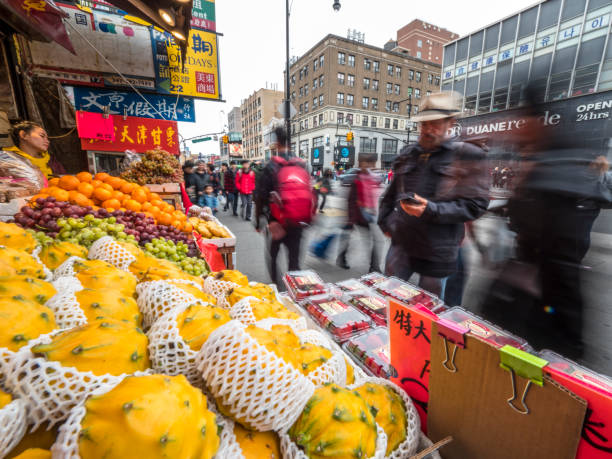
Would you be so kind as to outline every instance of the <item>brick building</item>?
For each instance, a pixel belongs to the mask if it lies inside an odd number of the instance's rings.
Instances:
[[[421,97],[428,93],[439,90],[441,66],[394,52],[388,52],[381,48],[333,35],[327,35],[290,66],[291,99],[298,112],[292,121],[292,150],[309,161],[313,168],[326,168],[338,163],[340,152],[344,152],[343,147],[351,147],[351,160],[344,159],[345,168],[355,164],[355,158],[360,152],[377,153],[380,167],[389,167],[410,134],[407,128],[414,128],[409,116],[417,113]],[[346,135],[350,130],[354,135],[354,143],[346,143]],[[412,141],[417,137],[414,131]]]
[[[261,160],[265,159],[264,137],[264,127],[274,118],[282,118],[282,115],[278,112],[278,108],[282,103],[284,96],[282,91],[262,88],[256,91],[246,99],[242,101],[240,109],[242,137],[243,157],[250,160]]]
[[[393,49],[396,52],[439,64],[441,64],[443,55],[444,45],[449,42],[457,39],[460,36],[448,30],[425,22],[416,18],[408,24],[397,31],[397,37],[395,42],[388,43],[385,47]]]

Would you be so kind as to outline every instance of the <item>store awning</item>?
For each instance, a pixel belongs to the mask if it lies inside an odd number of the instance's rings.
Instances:
[[[65,15],[63,11],[58,8],[52,0],[0,0],[0,20],[7,24],[16,31],[26,36],[30,39],[48,42],[53,40],[74,54],[76,54],[62,20]]]

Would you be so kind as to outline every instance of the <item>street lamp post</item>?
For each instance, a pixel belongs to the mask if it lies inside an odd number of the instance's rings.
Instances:
[[[290,11],[289,0],[286,0],[286,71],[285,69],[286,77],[284,111],[286,131],[286,146],[288,154],[291,155],[291,125],[290,102],[290,51],[289,28]],[[332,6],[335,12],[339,11],[341,7],[340,0],[334,0]],[[296,143],[296,150],[299,150],[299,148]]]

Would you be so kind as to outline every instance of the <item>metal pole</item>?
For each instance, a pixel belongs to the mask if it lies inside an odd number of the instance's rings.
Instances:
[[[285,99],[285,114],[286,136],[286,149],[288,155],[291,156],[291,126],[290,103],[290,59],[289,36],[289,21],[290,17],[289,4],[289,0],[286,0],[286,76]]]

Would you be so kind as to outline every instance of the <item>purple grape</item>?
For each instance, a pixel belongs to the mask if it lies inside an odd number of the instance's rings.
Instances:
[[[47,202],[49,202],[53,203],[57,201],[55,197],[51,196],[50,196],[46,198]]]

